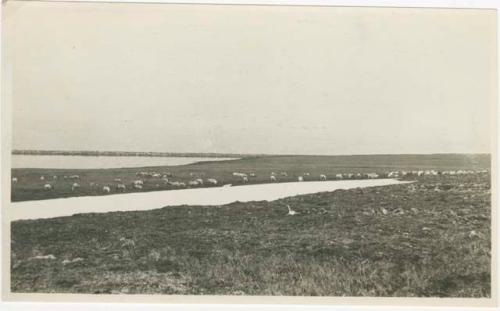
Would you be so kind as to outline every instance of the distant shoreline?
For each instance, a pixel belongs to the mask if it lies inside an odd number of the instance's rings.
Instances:
[[[265,155],[249,154],[238,154],[216,153],[185,153],[163,152],[141,152],[119,151],[71,151],[49,150],[13,150],[12,155],[47,155],[70,156],[113,156],[136,157],[191,157],[214,158],[236,158],[264,156]]]
[[[310,156],[317,157],[362,157],[385,156],[427,156],[450,155],[467,155],[471,156],[486,155],[491,155],[491,153],[479,152],[475,153],[408,153],[395,154],[390,153],[386,154],[379,153],[371,154],[320,154],[316,155],[308,154],[247,154],[229,153],[177,152],[145,152],[123,151],[93,151],[77,150],[73,151],[63,150],[19,150],[15,149],[10,153],[13,155],[48,155],[71,156],[104,156],[145,157],[191,157],[214,158],[243,158],[266,157]]]

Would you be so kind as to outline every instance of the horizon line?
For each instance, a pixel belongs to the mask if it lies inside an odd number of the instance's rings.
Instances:
[[[229,157],[233,156],[244,157],[283,156],[371,156],[404,155],[491,155],[491,152],[444,152],[422,153],[375,153],[353,154],[311,154],[263,153],[239,153],[217,152],[181,152],[159,151],[131,151],[109,150],[49,150],[27,149],[11,149],[11,155],[61,155],[102,156],[146,156],[169,157],[173,156],[194,157],[201,155],[213,157]]]

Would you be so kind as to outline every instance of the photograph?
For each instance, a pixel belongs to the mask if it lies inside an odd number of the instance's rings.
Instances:
[[[2,299],[13,301],[71,301],[80,298],[115,301],[141,296],[141,301],[187,297],[243,299],[280,297],[320,303],[322,298],[342,299],[419,298],[430,306],[439,298],[448,303],[496,305],[496,246],[497,36],[497,12],[493,9],[320,6],[294,5],[133,3],[7,0],[2,5]]]

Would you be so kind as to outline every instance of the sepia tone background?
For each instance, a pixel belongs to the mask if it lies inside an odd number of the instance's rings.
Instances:
[[[51,149],[77,149],[100,149],[104,146],[109,146],[105,149],[133,150],[137,149],[137,144],[129,145],[128,141],[144,141],[140,148],[151,150],[150,146],[157,146],[159,136],[166,131],[164,123],[168,123],[170,133],[175,133],[176,124],[183,126],[178,129],[184,136],[186,140],[161,142],[169,144],[161,146],[161,150],[175,148],[184,151],[193,151],[189,149],[181,149],[191,145],[202,145],[205,152],[237,152],[241,150],[235,148],[255,148],[255,153],[263,147],[250,142],[247,146],[249,138],[272,130],[277,134],[265,142],[278,148],[273,152],[288,153],[335,153],[338,148],[330,149],[330,144],[341,146],[343,150],[352,150],[345,153],[357,153],[374,152],[387,153],[391,146],[398,146],[396,153],[423,151],[420,147],[426,147],[425,152],[434,152],[439,149],[443,152],[489,152],[493,132],[491,128],[494,124],[485,120],[491,120],[491,110],[486,106],[481,108],[477,105],[481,102],[494,103],[496,94],[496,73],[491,69],[495,67],[496,44],[479,37],[477,44],[485,48],[477,49],[463,50],[464,46],[460,41],[468,33],[467,29],[441,27],[450,34],[461,34],[447,46],[449,36],[438,37],[436,41],[428,41],[423,35],[420,42],[407,42],[405,48],[398,49],[396,44],[391,50],[386,46],[396,38],[405,38],[405,33],[395,29],[394,25],[386,25],[388,37],[374,39],[373,53],[379,52],[378,58],[374,58],[365,64],[353,64],[349,62],[349,55],[356,51],[344,51],[339,54],[344,56],[336,64],[329,64],[333,70],[325,71],[323,63],[312,64],[306,63],[324,53],[332,53],[343,48],[334,46],[328,51],[306,50],[298,54],[305,54],[307,57],[293,64],[294,56],[285,61],[282,57],[291,48],[297,48],[300,44],[284,49],[279,55],[268,54],[258,55],[249,55],[247,62],[231,68],[209,68],[208,60],[196,62],[195,55],[189,63],[196,64],[196,71],[203,69],[200,74],[193,78],[193,89],[185,90],[186,94],[205,94],[190,102],[185,102],[175,107],[183,107],[179,110],[170,108],[162,102],[145,101],[143,90],[150,88],[151,92],[147,93],[152,98],[164,97],[165,102],[177,102],[173,94],[166,94],[166,86],[176,89],[174,77],[166,81],[157,81],[150,86],[146,81],[157,74],[156,70],[169,70],[156,67],[155,63],[147,62],[148,57],[137,57],[137,50],[123,51],[123,47],[130,45],[130,33],[134,32],[133,26],[128,33],[115,36],[108,35],[122,32],[125,23],[109,23],[110,32],[106,35],[106,30],[93,30],[88,27],[88,20],[80,20],[68,17],[59,17],[67,23],[71,21],[78,25],[75,29],[87,32],[90,47],[85,50],[87,54],[79,52],[67,53],[55,50],[45,55],[36,49],[51,49],[38,39],[41,34],[51,34],[53,42],[68,42],[71,38],[64,27],[59,27],[57,18],[41,21],[40,25],[55,24],[49,29],[42,27],[43,32],[33,29],[37,34],[36,38],[16,40],[7,54],[13,56],[11,65],[13,75],[16,80],[22,77],[26,84],[22,85],[13,85],[13,102],[20,101],[28,103],[23,107],[14,107],[13,114],[13,148],[28,148],[24,143],[29,144],[32,149],[37,142],[43,142],[43,146],[51,145]],[[266,86],[279,80],[280,76],[270,77],[270,73],[262,72],[269,64],[280,65],[278,60],[285,62],[282,66],[289,68],[280,74],[297,78],[297,85],[293,88],[282,85],[283,89],[276,93],[292,92],[287,104],[282,104],[282,98],[273,98]],[[461,18],[471,17],[479,28],[488,29],[490,38],[495,36],[495,17],[488,11],[469,11]],[[295,143],[306,131],[318,131],[319,141],[314,145],[321,146],[316,150],[304,150]],[[72,56],[60,63],[61,67],[72,68],[74,74],[65,76],[58,71],[44,76],[47,72],[43,65],[49,59],[60,61],[63,54]],[[196,18],[212,18],[216,15],[223,16],[225,10],[241,10],[241,7],[211,6],[200,6],[200,15]],[[216,127],[221,112],[228,114],[224,119],[229,127],[233,126],[237,135],[216,141],[216,137],[220,137]],[[197,80],[210,77],[214,70],[231,78],[227,81],[210,81],[215,87],[211,89],[200,89]],[[296,97],[293,92],[298,87],[303,87],[312,94],[316,91],[329,90],[323,97],[313,100]],[[247,86],[248,89],[233,89],[245,79],[245,75],[253,75],[252,81],[261,76],[271,78],[261,85]],[[154,27],[155,17],[152,11],[139,9],[136,4],[133,9],[123,8],[123,13],[132,19],[140,14],[146,14]],[[358,86],[367,92],[357,92],[354,98],[348,98],[336,103],[333,109],[329,104],[335,98],[347,90]],[[122,53],[129,53],[136,62],[125,64],[117,53],[102,53],[111,47],[122,47]],[[109,79],[106,75],[114,70],[123,70],[124,74],[111,90],[105,85]],[[132,85],[137,88],[137,98],[120,98],[119,85],[123,88]],[[285,128],[291,124],[297,125],[297,139],[293,141],[278,130],[286,124]],[[210,109],[206,108],[206,113],[213,113],[210,118],[197,117],[195,111],[203,108],[200,103],[200,97],[203,102],[218,103]],[[252,111],[260,110],[268,109],[275,112],[269,114],[269,120],[261,122],[252,118]],[[104,9],[99,9],[101,22],[117,10],[117,5],[101,5]],[[399,69],[394,71],[394,79],[386,80],[378,80],[377,72],[389,70],[392,66]],[[345,68],[350,64],[354,66],[357,79],[355,85],[349,85],[345,76],[350,71]],[[457,58],[448,59],[439,56],[439,49],[458,49]],[[140,116],[138,110],[144,102],[149,102],[151,111],[162,111],[155,116],[152,114]],[[324,85],[314,86],[303,77],[312,77],[324,73]],[[465,77],[451,74],[456,66],[465,66],[472,75]],[[345,115],[359,114],[359,126],[343,123]],[[52,94],[48,86],[54,83],[65,89],[66,99],[58,94]],[[84,101],[77,108],[66,105],[67,101],[79,98],[84,89]],[[244,103],[233,111],[224,109],[230,103],[243,102],[237,95],[245,93]],[[217,59],[221,54],[220,48],[229,42],[222,41],[219,45],[215,45],[213,51],[206,51]],[[288,114],[286,108],[291,106],[303,111],[302,118],[293,119],[297,116]],[[342,8],[352,12],[351,14],[365,14],[366,10],[378,10],[376,9],[366,9]],[[9,54],[21,47],[30,51],[23,58],[17,53]],[[460,86],[473,85],[474,94],[465,94]],[[227,28],[227,24],[245,20],[244,17],[220,23],[219,27]],[[241,47],[251,51],[251,47],[245,46],[241,38],[236,36],[233,40]],[[144,46],[157,41],[153,31],[148,42],[144,42],[140,51],[144,52]],[[77,50],[85,42],[76,42],[63,48]],[[235,90],[229,94],[222,94],[214,91],[221,87]],[[128,66],[134,69],[142,68],[147,71],[136,75],[127,70]],[[373,101],[370,91],[377,89],[378,93],[382,89],[377,101]],[[53,98],[53,106],[36,99],[47,97]],[[407,21],[406,31],[417,29],[417,25]],[[421,46],[423,50],[413,56],[407,52]],[[383,92],[383,87],[389,85],[400,91]],[[357,299],[352,301],[343,299],[333,300],[322,298],[326,301],[342,301],[346,303],[356,303]],[[439,19],[447,18],[446,10],[438,10]],[[37,11],[28,16],[35,19],[45,15]],[[355,149],[369,141],[370,150]],[[95,12],[91,4],[84,4],[83,13],[87,10]],[[400,98],[408,99],[412,104],[401,105]],[[253,298],[244,298],[238,302],[257,302]],[[310,39],[310,33],[298,35],[301,39]],[[318,114],[318,108],[329,110],[328,114]],[[324,128],[324,124],[335,124],[334,130]],[[184,68],[190,68],[188,63],[182,63],[183,68],[176,68],[175,73]],[[101,36],[105,37],[98,46],[92,46]],[[219,13],[203,14],[203,10],[215,10]],[[352,138],[347,145],[342,145],[346,136]],[[319,10],[319,8],[293,8],[297,10]],[[250,73],[239,73],[243,68],[251,68]],[[22,91],[28,86],[32,86],[33,93]],[[175,53],[170,60],[172,65],[177,63]],[[30,61],[32,66],[29,72],[23,72]],[[139,124],[127,125],[135,117]],[[298,15],[289,21],[291,25],[299,19]],[[275,29],[277,25],[268,25],[264,29]],[[239,30],[244,32],[245,28],[231,27],[231,30]],[[95,75],[95,71],[100,69],[104,76]],[[60,295],[49,296],[41,295],[41,299],[56,297]],[[453,22],[456,27],[462,24],[459,19]],[[256,93],[255,98],[248,99],[246,95]],[[452,300],[459,305],[469,301]],[[475,63],[464,61],[465,57],[470,60],[472,55]],[[16,31],[23,29],[21,24],[15,26]],[[281,32],[288,33],[291,29],[285,27]],[[150,301],[150,297],[137,297],[138,300],[144,299]],[[63,139],[54,139],[60,135],[68,135]],[[434,56],[428,54],[435,49],[438,51]],[[150,48],[156,51],[161,50],[161,46]],[[349,125],[349,134],[342,130]],[[116,105],[116,99],[121,99],[121,105]],[[157,137],[150,137],[150,133],[158,133]],[[410,14],[421,10],[409,9]],[[308,120],[320,121],[309,125]],[[236,149],[224,150],[225,145]],[[365,38],[355,42],[372,41]],[[90,59],[96,67],[88,66]],[[147,125],[151,126],[147,132],[143,129]],[[391,301],[380,298],[380,303]],[[449,90],[449,92],[438,91],[439,88]],[[268,98],[265,104],[260,104],[264,98]],[[405,129],[402,131],[398,130],[397,124]],[[331,90],[332,85],[338,86],[336,90]],[[481,137],[485,139],[478,141],[474,137]],[[380,15],[390,14],[391,9]],[[93,145],[85,145],[88,141],[92,141]],[[109,145],[112,139],[117,145]],[[431,99],[432,105],[424,104]],[[382,41],[386,44],[376,48]],[[308,64],[307,68],[301,67],[301,64]],[[345,36],[352,39],[353,33]],[[84,302],[89,297],[80,297]],[[287,26],[286,18],[281,22]],[[155,59],[159,55],[153,55],[150,59]],[[272,6],[265,10],[274,11]],[[368,106],[368,102],[373,103],[374,107]],[[360,129],[351,132],[352,127]],[[437,48],[434,43],[442,43]],[[37,128],[32,124],[43,125]],[[43,10],[43,4],[37,10]],[[394,65],[396,61],[400,61],[399,65]],[[190,126],[186,127],[186,122],[190,122]],[[401,79],[401,74],[408,79]],[[20,38],[19,33],[13,37]],[[227,54],[221,53],[227,57],[232,56]],[[296,66],[285,66],[291,63]],[[296,301],[291,302],[304,302],[300,299]],[[166,44],[159,40],[158,44]],[[99,118],[102,114],[107,118]],[[252,134],[244,134],[251,130]],[[253,122],[260,126],[254,127]],[[110,43],[108,37],[113,37]],[[377,140],[382,143],[372,143]],[[203,40],[202,36],[196,40]],[[439,73],[443,73],[440,80]],[[476,122],[469,122],[472,118]],[[438,139],[445,136],[445,140]],[[114,298],[100,298],[105,300]],[[407,138],[413,143],[410,145]],[[158,297],[153,299],[164,300]],[[257,27],[259,25],[246,25]],[[4,238],[6,229],[4,225]],[[371,131],[374,127],[378,130]],[[18,12],[23,10],[16,8]],[[193,52],[197,50],[195,45]],[[67,131],[61,131],[62,127]],[[16,299],[22,299],[19,295]],[[60,298],[65,299],[63,294]],[[320,38],[311,39],[324,40]],[[341,8],[331,8],[336,10]],[[453,124],[453,126],[443,126]],[[472,128],[468,127],[472,123]]]

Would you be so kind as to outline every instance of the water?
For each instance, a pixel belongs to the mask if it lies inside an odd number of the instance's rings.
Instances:
[[[158,166],[167,166],[184,165],[204,161],[212,161],[235,160],[230,158],[214,158],[192,157],[154,157],[132,156],[73,156],[51,155],[12,155],[12,168],[40,168],[63,169],[98,169],[121,168],[135,167]]]
[[[100,213],[116,211],[132,211],[156,209],[167,206],[190,205],[222,205],[237,201],[244,202],[265,200],[270,201],[297,195],[361,187],[367,187],[406,183],[402,181],[391,179],[375,179],[371,180],[357,180],[302,182],[279,183],[226,187],[201,188],[150,192],[119,194],[103,196],[63,198],[57,199],[34,201],[28,201],[11,203],[10,220],[48,218],[63,216],[68,216],[78,213]]]

